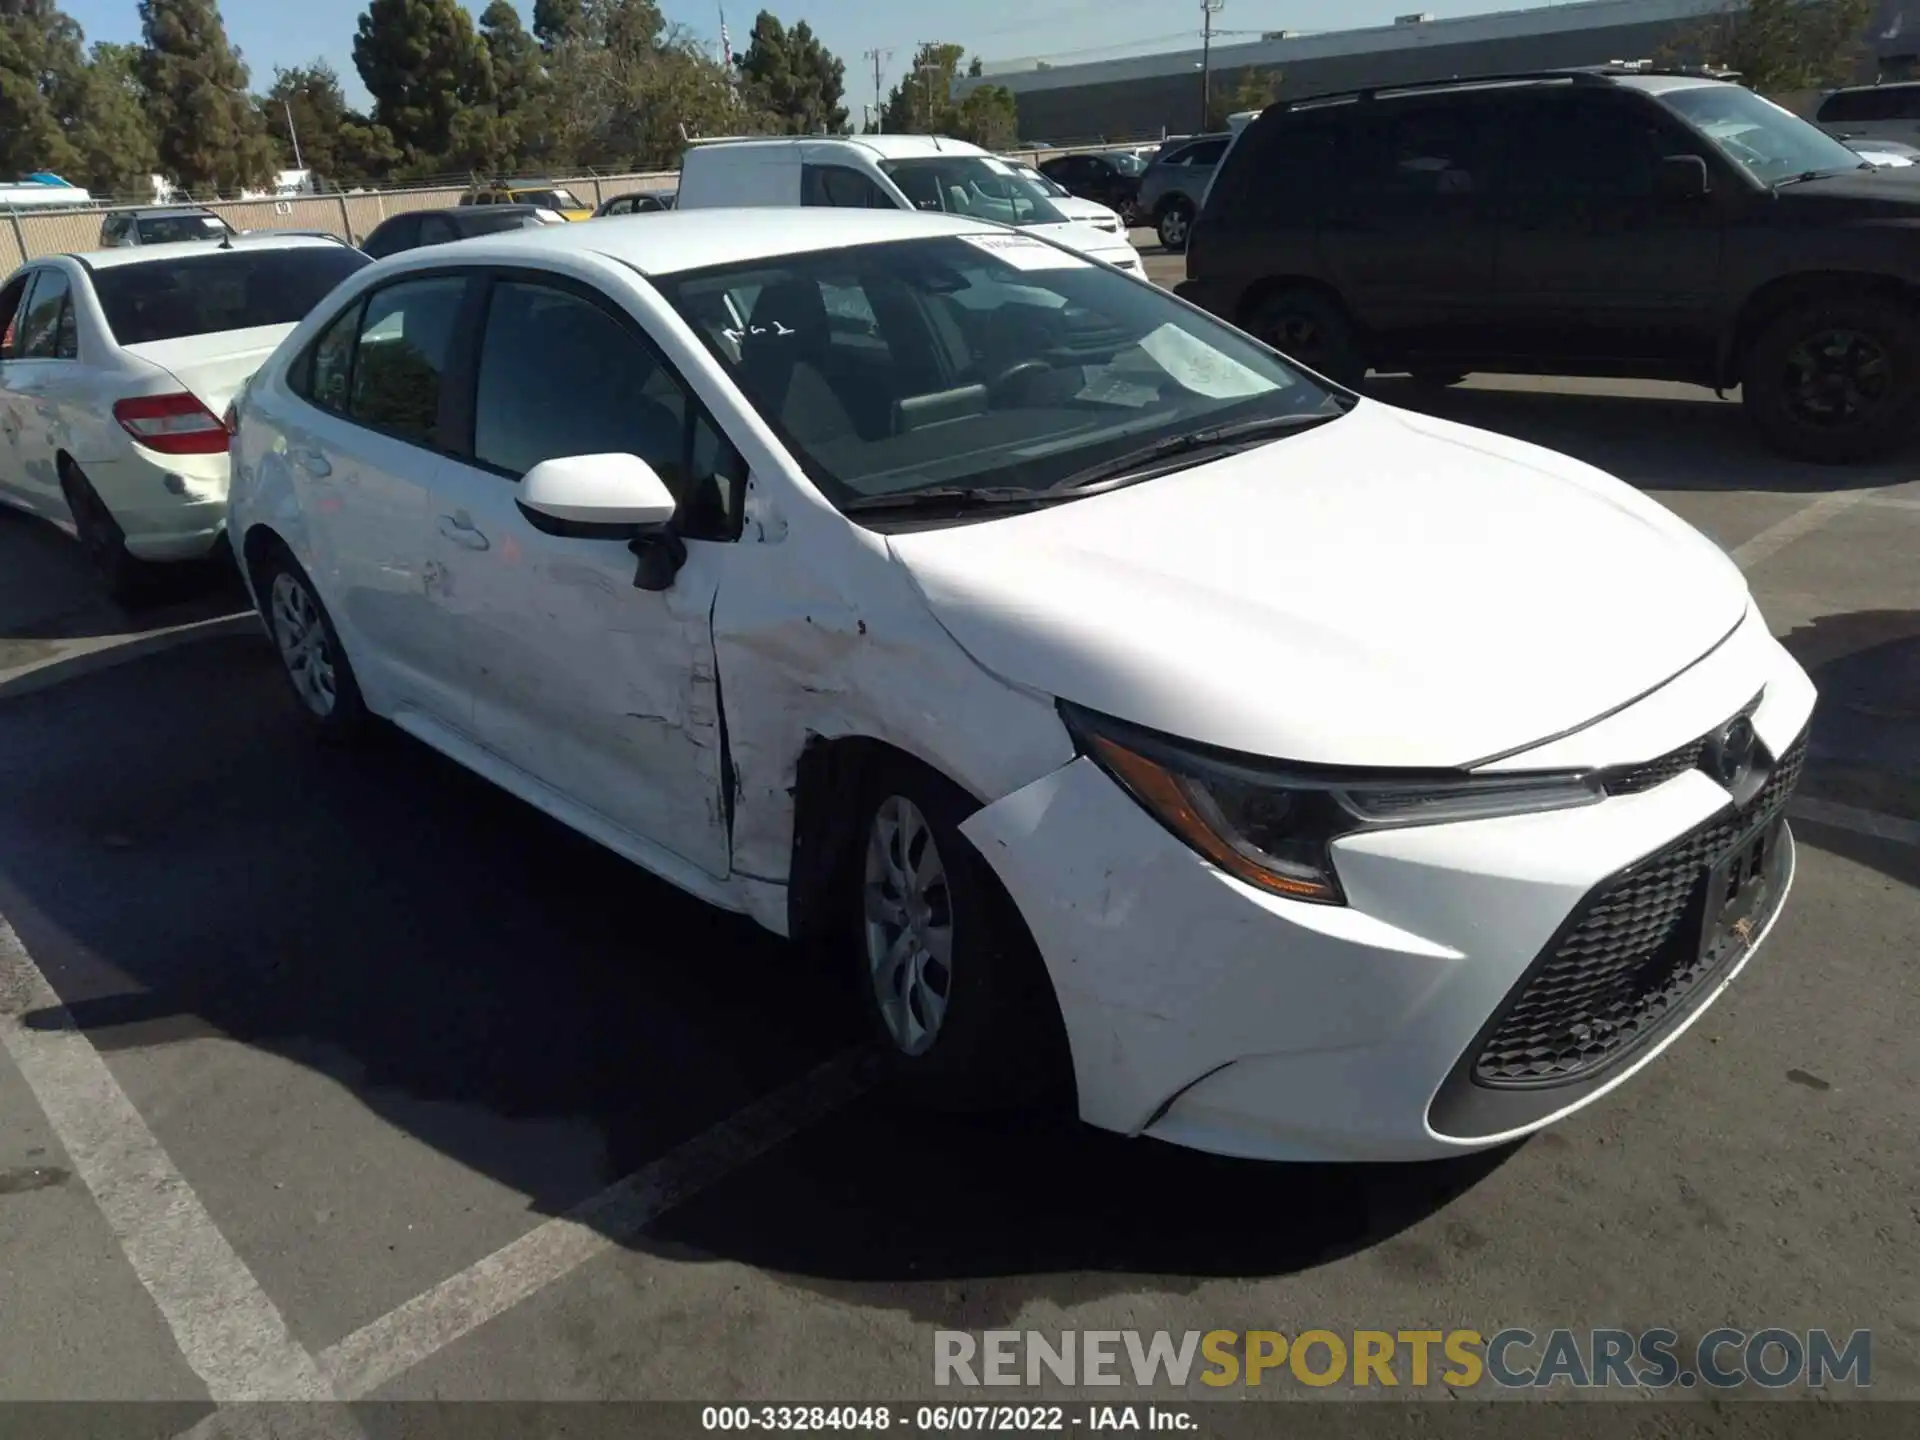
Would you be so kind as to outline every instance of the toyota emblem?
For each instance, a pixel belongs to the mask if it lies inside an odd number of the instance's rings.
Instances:
[[[1719,783],[1730,790],[1737,788],[1753,769],[1757,739],[1751,720],[1743,715],[1735,718],[1707,739],[1702,756],[1703,768]]]

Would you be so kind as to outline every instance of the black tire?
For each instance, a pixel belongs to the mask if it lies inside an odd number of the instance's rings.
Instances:
[[[1163,203],[1155,217],[1155,226],[1160,245],[1170,253],[1183,253],[1186,248],[1195,216],[1194,206],[1184,198],[1175,198]]]
[[[79,467],[63,460],[59,467],[61,487],[76,529],[76,536],[110,601],[121,606],[135,606],[148,594],[153,578],[152,568],[126,551],[124,532]]]
[[[1409,379],[1414,385],[1424,389],[1444,389],[1457,385],[1467,378],[1467,372],[1427,370],[1417,370],[1409,373]]]
[[[309,577],[285,548],[277,543],[258,556],[251,569],[257,604],[302,718],[316,736],[326,743],[348,744],[364,739],[372,719],[332,621]],[[323,703],[322,696],[327,686],[315,684],[315,672],[298,667],[293,657],[298,637],[293,632],[301,603],[321,635],[309,657],[330,676],[331,703]]]
[[[1912,435],[1920,415],[1920,321],[1908,306],[1887,298],[1839,291],[1795,301],[1762,327],[1747,352],[1742,370],[1743,406],[1768,446],[1789,457],[1823,464],[1849,464],[1880,458],[1900,448]]]
[[[1279,292],[1262,299],[1254,308],[1246,327],[1253,335],[1282,354],[1344,386],[1355,388],[1366,375],[1367,365],[1360,352],[1357,335],[1339,305],[1314,290],[1298,289]]]
[[[1010,899],[958,826],[977,806],[956,787],[909,761],[887,758],[872,767],[860,792],[854,851],[842,871],[858,992],[896,1096],[922,1108],[963,1114],[1023,1108],[1063,1096],[1071,1082],[1068,1051],[1054,994],[1042,960]],[[899,966],[892,996],[905,1007],[914,1006],[911,981],[917,965],[932,990],[944,990],[944,1014],[920,1051],[904,1043],[883,1011],[877,954],[889,953],[887,937],[909,938],[885,919],[868,920],[868,874],[881,816],[905,801],[921,818],[945,884],[928,890],[925,935],[936,935],[944,922],[950,963],[942,966],[933,953],[939,941],[906,947],[912,959]],[[928,860],[925,844],[916,844],[907,864]]]

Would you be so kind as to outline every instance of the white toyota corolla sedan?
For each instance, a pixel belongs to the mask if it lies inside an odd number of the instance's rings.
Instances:
[[[308,723],[345,738],[376,714],[654,873],[853,968],[900,1085],[942,1106],[1014,1101],[1061,1083],[1091,1124],[1239,1156],[1410,1160],[1490,1145],[1554,1122],[1624,1081],[1683,1033],[1749,960],[1778,916],[1795,864],[1784,808],[1803,761],[1814,687],[1765,626],[1735,565],[1708,540],[1629,486],[1554,452],[1355,397],[1156,288],[1034,237],[948,216],[807,210],[693,211],[572,225],[409,252],[354,275],[274,353],[235,405],[230,535]]]

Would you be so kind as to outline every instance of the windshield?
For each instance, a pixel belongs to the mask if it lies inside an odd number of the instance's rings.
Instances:
[[[1206,428],[1279,417],[1339,415],[1349,404],[1239,333],[1118,272],[1029,236],[1001,232],[860,246],[655,279],[834,504],[953,486],[992,486],[1037,491],[1124,454]]]
[[[157,244],[219,238],[229,232],[229,227],[217,216],[210,214],[187,214],[181,215],[140,218],[137,222],[137,235],[141,244]]]
[[[1122,175],[1135,176],[1142,174],[1147,164],[1134,152],[1109,152],[1104,156]]]
[[[1050,198],[1069,198],[1070,192],[1037,170],[1025,165],[1013,166],[1016,175],[1032,189],[1041,195]]]
[[[1034,194],[1005,163],[988,157],[956,155],[881,162],[881,168],[917,210],[952,213],[1012,225],[1053,224],[1067,220],[1045,197]]]
[[[297,323],[338,283],[372,261],[368,255],[347,246],[332,244],[270,249],[215,251],[209,254],[96,268],[91,279],[109,327],[118,343],[125,346],[218,332]]]
[[[1863,167],[1861,157],[1814,126],[1744,87],[1715,83],[1661,92],[1658,98],[1707,137],[1719,149],[1764,184],[1771,186],[1802,175],[1832,173]]]
[[[556,210],[575,210],[588,208],[567,189],[555,187],[538,189],[522,189],[511,192],[514,203],[533,205]]]

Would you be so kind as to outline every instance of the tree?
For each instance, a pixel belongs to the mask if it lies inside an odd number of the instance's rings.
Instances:
[[[1662,58],[1726,67],[1739,72],[1743,84],[1762,94],[1781,94],[1847,83],[1855,78],[1863,37],[1874,14],[1874,0],[1749,0],[1710,16],[1668,48]]]
[[[248,72],[239,54],[230,44],[215,0],[140,0],[144,44],[138,55],[138,72],[162,170],[183,189],[231,191],[268,182],[273,169],[272,150],[257,109],[246,92]]]
[[[492,0],[479,17],[479,35],[489,54],[494,83],[503,109],[517,106],[532,98],[543,82],[540,47],[522,25],[518,12],[509,0]]]
[[[770,11],[761,11],[756,19],[749,48],[739,62],[740,73],[757,107],[778,118],[782,131],[790,134],[845,133],[848,114],[843,104],[845,64],[826,49],[803,19],[789,33]]]
[[[551,53],[567,40],[580,35],[583,12],[582,0],[535,0],[533,8],[533,34],[543,51]]]
[[[320,184],[343,188],[383,179],[400,157],[389,131],[348,108],[337,73],[322,59],[305,66],[276,70],[273,85],[260,102],[266,129],[291,169],[297,156]]]
[[[1214,95],[1207,122],[1209,130],[1226,130],[1230,114],[1263,110],[1277,99],[1281,80],[1280,71],[1251,66],[1241,72],[1231,91]]]
[[[951,115],[953,82],[964,54],[964,47],[955,44],[931,43],[918,46],[907,72],[889,94],[883,108],[885,130],[894,133],[938,133]]]
[[[5,0],[0,5],[0,168],[15,176],[44,170],[66,175],[78,167],[79,159],[62,122],[63,86],[70,92],[84,63],[81,28],[48,0]]]
[[[93,45],[89,62],[78,72],[64,102],[67,138],[76,153],[75,174],[69,175],[98,195],[124,195],[147,190],[158,164],[156,138],[147,115],[138,71],[139,51],[132,45],[103,43]]]
[[[970,61],[967,72],[968,78],[980,78],[983,74],[984,68],[982,58],[976,54]]]
[[[448,161],[456,143],[455,117],[473,106],[492,110],[495,100],[486,48],[477,37],[467,11],[454,0],[372,0],[367,11],[360,16],[353,48],[355,66],[374,101],[373,120],[389,132],[405,166],[417,173]],[[465,121],[459,137],[461,150],[472,150],[473,121]]]
[[[942,124],[942,132],[992,151],[1010,150],[1017,142],[1019,126],[1016,100],[1012,91],[1002,86],[980,85],[971,90],[959,105],[951,108],[950,118]]]

